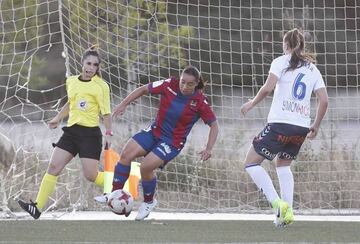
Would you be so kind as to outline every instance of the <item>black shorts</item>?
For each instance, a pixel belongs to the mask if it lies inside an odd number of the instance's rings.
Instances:
[[[288,124],[282,123],[268,123],[265,127],[259,134],[259,135],[254,138],[253,143],[254,148],[257,153],[262,156],[269,160],[273,160],[277,156],[282,159],[287,159],[291,160],[295,159],[309,131],[309,128]]]
[[[89,158],[99,160],[101,155],[102,147],[102,135],[101,131],[99,127],[85,127],[76,124],[70,127],[64,127],[61,129],[65,132],[63,134],[57,143],[53,145],[58,147],[71,153],[75,157],[78,153],[80,158]]]

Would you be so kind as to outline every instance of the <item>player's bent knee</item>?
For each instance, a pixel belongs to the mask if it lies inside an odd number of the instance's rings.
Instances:
[[[153,171],[156,167],[154,168],[152,165],[148,164],[144,164],[144,163],[140,165],[140,171],[142,176],[145,175],[152,175]]]
[[[154,170],[158,168],[161,165],[160,162],[150,162],[152,163],[146,162],[142,162],[140,166],[140,169],[141,177],[144,178],[152,179],[154,174]]]
[[[120,162],[124,165],[130,166],[131,164],[131,163],[135,157],[134,158],[131,154],[130,156],[130,153],[124,152],[121,155],[121,157]]]

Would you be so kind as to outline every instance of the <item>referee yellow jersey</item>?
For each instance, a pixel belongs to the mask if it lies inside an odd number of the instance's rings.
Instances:
[[[105,115],[111,113],[110,102],[110,93],[108,84],[102,79],[96,75],[89,81],[83,81],[78,78],[81,76],[71,76],[66,79],[66,87],[70,108],[68,122],[67,124],[69,127],[75,124],[87,127],[94,127],[99,126],[99,115]]]

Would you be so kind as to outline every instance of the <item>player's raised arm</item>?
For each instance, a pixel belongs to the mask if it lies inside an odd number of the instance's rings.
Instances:
[[[257,105],[260,102],[269,94],[273,91],[276,85],[278,78],[275,74],[271,73],[269,73],[269,75],[265,83],[260,89],[254,98],[243,104],[240,109],[240,110],[244,117],[245,116],[247,112]]]
[[[119,115],[121,115],[125,112],[126,108],[129,104],[137,99],[142,96],[148,94],[148,85],[144,85],[138,88],[137,88],[133,91],[119,104],[114,108],[113,115],[115,117]]]

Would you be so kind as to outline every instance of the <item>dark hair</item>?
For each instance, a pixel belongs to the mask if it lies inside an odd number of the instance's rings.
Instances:
[[[99,65],[97,71],[96,70],[96,75],[101,76],[100,73],[100,64],[102,60],[101,59],[100,53],[99,52],[97,48],[98,46],[99,45],[95,44],[91,46],[87,49],[85,51],[82,56],[82,58],[81,62],[83,63],[85,59],[89,56],[93,56],[97,57],[99,61]]]
[[[284,41],[292,51],[291,52],[291,56],[290,63],[289,67],[287,67],[286,71],[293,70],[294,70],[310,63],[314,63],[315,62],[315,58],[313,54],[305,53],[304,48],[305,50],[305,45],[304,38],[303,34],[296,28],[294,28],[286,33],[284,36]]]
[[[185,67],[182,73],[185,73],[194,76],[198,82],[198,85],[194,88],[197,90],[203,90],[207,82],[205,81],[201,75],[200,71],[195,67],[190,65],[190,66]]]

